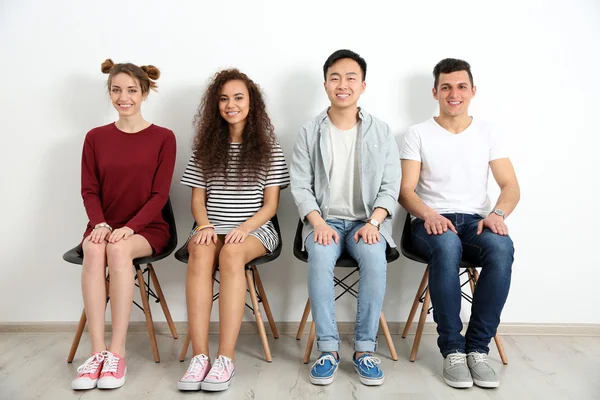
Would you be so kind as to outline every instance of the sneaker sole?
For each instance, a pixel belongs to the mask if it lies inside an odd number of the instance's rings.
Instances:
[[[314,377],[311,375],[309,375],[310,382],[315,385],[328,385],[332,383],[334,379],[335,372],[331,377],[327,378],[318,378]]]
[[[119,388],[123,386],[125,382],[125,376],[120,379],[111,379],[111,380],[107,382],[103,382],[99,380],[97,387],[100,389],[114,389]]]
[[[227,390],[231,383],[233,378],[235,375],[235,370],[234,372],[228,381],[224,382],[209,382],[203,381],[201,384],[201,389],[205,391],[222,391]]]
[[[360,373],[356,366],[354,366],[354,370],[356,371],[359,376],[359,381],[363,384],[367,386],[373,386],[382,385],[384,381],[385,375],[380,378],[371,378],[363,377]]]
[[[474,384],[478,386],[478,387],[487,388],[495,388],[499,387],[499,381],[484,381],[473,379]]]
[[[448,380],[448,379],[444,377],[444,382],[445,380],[446,384],[454,388],[470,388],[473,386],[473,382],[472,381],[468,382],[459,382]]]
[[[196,382],[186,382],[178,381],[177,388],[181,391],[199,391],[201,388],[202,381]]]
[[[88,390],[96,388],[97,386],[98,379],[94,380],[88,379],[84,380],[80,379],[79,380],[75,379],[77,380],[72,381],[72,389],[75,390]]]
[[[98,382],[97,387],[100,389],[114,389],[119,388],[124,385],[126,379],[127,367],[125,367],[124,375],[123,377],[118,379],[116,378],[109,378],[99,379]]]

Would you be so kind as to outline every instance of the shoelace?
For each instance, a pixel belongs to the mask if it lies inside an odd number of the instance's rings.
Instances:
[[[104,361],[104,355],[101,353],[96,353],[91,357],[83,364],[76,369],[79,374],[86,374],[95,372],[98,368],[100,364]]]
[[[203,354],[193,357],[186,373],[182,379],[198,376],[201,371],[205,366],[208,361],[208,357]]]
[[[483,353],[473,352],[468,354],[473,357],[473,361],[476,363],[478,363],[482,362],[487,364],[488,363],[487,354]]]
[[[456,364],[466,364],[466,358],[464,354],[460,353],[450,353],[452,354],[448,354],[447,358],[449,358],[450,363],[450,367]]]
[[[216,360],[210,371],[208,378],[221,379],[224,373],[231,370],[231,362],[227,360],[222,356],[219,356]]]
[[[359,360],[359,364],[360,363],[364,364],[367,368],[374,368],[376,365],[381,363],[381,361],[379,358],[372,356],[365,356]]]
[[[117,373],[118,363],[120,359],[120,358],[113,353],[109,352],[110,351],[107,351],[103,352],[105,358],[102,370],[102,373]]]
[[[317,359],[313,365],[312,365],[311,369],[315,367],[317,365],[323,366],[326,360],[328,360],[334,365],[336,365],[338,361],[337,361],[333,355],[329,354],[327,354]]]

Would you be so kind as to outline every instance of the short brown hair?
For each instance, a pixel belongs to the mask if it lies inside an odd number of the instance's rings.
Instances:
[[[150,90],[157,91],[157,86],[155,82],[160,76],[160,72],[158,68],[152,65],[142,66],[141,67],[131,63],[120,63],[116,64],[110,59],[106,59],[101,65],[101,71],[104,73],[109,75],[107,82],[108,89],[110,92],[111,82],[113,77],[120,73],[124,73],[128,75],[133,79],[138,81],[140,85],[143,96],[144,95],[148,94]]]

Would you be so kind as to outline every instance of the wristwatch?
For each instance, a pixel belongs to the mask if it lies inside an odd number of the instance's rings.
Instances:
[[[502,217],[503,219],[505,218],[505,214],[503,210],[499,209],[494,209],[490,214],[494,213],[495,214]]]
[[[367,223],[369,223],[374,226],[379,230],[381,225],[378,221],[372,218],[368,220],[367,219]]]

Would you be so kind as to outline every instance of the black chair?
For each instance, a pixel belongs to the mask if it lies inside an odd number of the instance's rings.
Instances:
[[[345,294],[349,293],[356,298],[358,297],[358,292],[354,287],[359,282],[360,278],[360,269],[357,262],[348,253],[343,252],[337,261],[335,267],[351,268],[351,272],[340,279],[334,276],[334,287],[339,286],[344,290],[335,299],[336,301]],[[293,251],[295,257],[304,262],[308,262],[308,252],[302,250],[302,233],[303,225],[302,220],[299,220],[295,236]],[[391,354],[392,360],[397,361],[398,357],[389,330],[383,311],[380,316],[380,324]],[[313,319],[311,326],[308,340],[303,361],[306,365],[310,358],[316,335],[316,327]],[[310,299],[307,300],[304,311],[297,334],[296,339],[300,340],[305,328],[306,322],[310,313]],[[386,250],[386,259],[388,263],[392,262],[399,258],[399,252],[395,249],[387,245]],[[344,282],[356,273],[359,273],[359,275],[351,285]]]
[[[175,249],[177,245],[177,234],[173,210],[169,199],[161,211],[164,219],[169,225],[169,232],[170,236],[166,247],[161,253],[152,256],[137,258],[132,261],[135,268],[135,272],[138,282],[134,284],[140,288],[140,292],[142,301],[142,306],[134,301],[135,305],[144,312],[145,316],[155,362],[160,362],[160,358],[149,302],[150,297],[160,304],[174,339],[179,338],[169,311],[166,301],[152,264],[169,256]],[[73,360],[76,352],[84,329],[87,321],[85,308],[82,313],[67,361],[70,364]],[[69,263],[83,265],[83,255],[81,244],[63,254],[63,259]],[[109,294],[109,288],[110,280],[107,272],[106,282],[107,304],[110,299]],[[147,264],[143,269],[139,266]],[[151,287],[153,283],[156,293]],[[146,279],[144,279],[144,274],[146,274]]]
[[[250,261],[245,267],[245,271],[247,282],[247,291],[250,295],[251,305],[245,304],[254,314],[257,324],[258,332],[263,346],[266,362],[272,362],[272,357],[260,311],[259,303],[262,303],[272,332],[276,340],[279,336],[261,279],[256,266],[268,263],[278,258],[282,249],[282,239],[277,214],[271,218],[279,239],[279,244],[273,252]],[[180,261],[187,264],[189,257],[188,247],[183,245],[175,254],[175,258]],[[180,362],[183,362],[187,353],[191,339],[188,331],[180,353]],[[220,281],[215,277],[218,270],[218,264],[213,272],[213,278],[218,284]],[[219,291],[213,297],[213,302],[219,298]],[[197,226],[194,222],[193,229]]]
[[[401,251],[404,256],[409,259],[427,265],[417,292],[401,338],[406,338],[411,326],[418,307],[419,303],[423,304],[421,310],[420,316],[410,357],[410,361],[415,362],[427,314],[434,308],[430,306],[430,297],[428,285],[429,259],[421,256],[414,251],[412,240],[412,227],[410,214],[408,214],[405,221],[401,241]],[[461,284],[461,288],[468,284],[471,289],[471,295],[461,290],[462,297],[472,304],[472,296],[474,292],[479,275],[477,269],[479,265],[469,260],[463,258],[458,268],[465,269],[459,276],[466,275],[467,278],[465,282]],[[494,338],[503,364],[507,365],[508,361],[499,335],[497,334]]]

